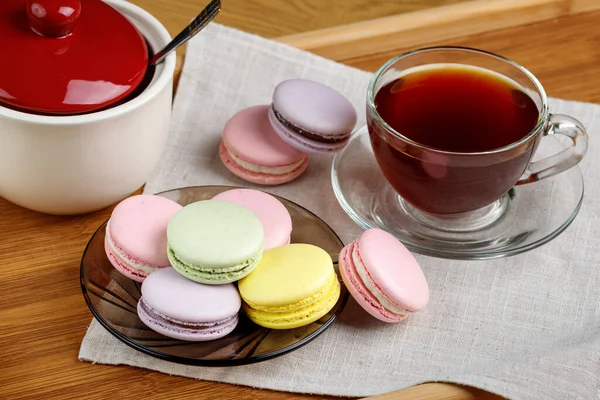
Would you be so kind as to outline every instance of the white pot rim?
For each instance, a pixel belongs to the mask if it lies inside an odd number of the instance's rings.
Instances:
[[[140,107],[161,92],[166,85],[170,83],[174,73],[176,61],[176,55],[174,51],[161,63],[161,67],[156,69],[157,76],[149,87],[145,89],[142,93],[133,99],[117,106],[105,110],[78,115],[67,116],[51,115],[40,115],[14,110],[0,105],[0,118],[7,118],[28,123],[48,125],[75,125],[100,121],[120,116]],[[164,45],[171,40],[171,36],[166,29],[152,14],[133,4],[122,0],[103,0],[127,16],[131,16],[145,22],[147,28],[153,31]]]

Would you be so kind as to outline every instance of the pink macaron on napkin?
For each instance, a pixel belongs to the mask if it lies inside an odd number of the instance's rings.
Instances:
[[[445,381],[473,385],[510,398],[535,399],[596,399],[600,390],[600,178],[600,147],[595,143],[600,124],[600,106],[552,99],[552,111],[576,115],[588,128],[591,136],[589,152],[581,165],[586,179],[586,195],[581,212],[572,225],[556,239],[540,248],[514,257],[487,261],[452,261],[416,255],[430,285],[430,300],[426,309],[397,324],[381,323],[363,310],[351,299],[341,317],[326,332],[304,347],[278,358],[253,365],[225,368],[205,368],[173,364],[139,353],[120,342],[93,320],[80,348],[79,359],[89,362],[135,366],[198,379],[219,381],[286,391],[351,396],[363,396],[392,391],[426,381]],[[216,24],[211,24],[189,43],[185,65],[174,105],[170,140],[160,167],[144,189],[148,193],[194,185],[221,184],[258,187],[238,179],[222,165],[218,151],[222,128],[230,117],[245,107],[269,103],[275,86],[284,79],[305,78],[326,83],[350,99],[359,113],[359,125],[364,122],[366,88],[371,75],[302,51]],[[330,183],[331,156],[312,156],[307,171],[296,180],[284,185],[262,189],[288,198],[311,210],[328,222],[348,244],[362,232],[346,215],[336,201]]]

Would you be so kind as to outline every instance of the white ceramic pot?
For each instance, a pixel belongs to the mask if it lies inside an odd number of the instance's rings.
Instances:
[[[43,116],[20,112],[0,106],[0,196],[13,203],[40,212],[52,214],[81,214],[101,209],[121,200],[141,187],[149,177],[159,162],[167,140],[171,110],[173,78],[175,66],[175,53],[171,53],[156,69],[152,82],[140,95],[128,102],[106,110],[85,115],[67,116]],[[150,14],[133,4],[118,0],[105,0],[132,21],[156,52],[172,39],[164,26]]]

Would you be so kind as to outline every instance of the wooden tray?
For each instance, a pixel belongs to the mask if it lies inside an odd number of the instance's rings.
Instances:
[[[592,11],[600,10],[600,0],[475,0],[382,18],[276,38],[280,42],[315,53],[327,58],[341,62],[394,51],[398,49],[420,47],[430,44],[504,29],[512,28]],[[555,40],[559,40],[557,35],[553,32]]]
[[[598,62],[597,30],[596,21],[600,21],[600,0],[474,0],[354,23],[273,38],[278,41],[363,70],[374,71],[388,59],[407,50],[434,45],[459,45],[481,48],[502,54],[524,65],[535,73],[538,65],[554,67],[551,71],[564,72],[580,66],[583,61],[580,51],[584,51],[590,62]],[[586,101],[600,101],[600,97],[592,95],[591,88],[583,86],[583,93],[564,86],[564,77],[556,85],[551,78],[545,89],[560,89],[553,96]],[[179,51],[175,79],[177,83],[186,52],[184,48]],[[559,63],[554,57],[561,51],[566,51]],[[548,68],[542,68],[542,73],[546,73]],[[579,53],[573,58],[573,52]],[[153,0],[136,0],[140,2]]]
[[[78,278],[79,260],[86,243],[98,225],[110,215],[112,207],[86,216],[62,217],[43,215],[17,207],[0,198],[0,253],[2,257],[0,272],[0,318],[3,327],[0,331],[2,362],[0,366],[0,398],[86,398],[93,393],[94,398],[125,397],[152,399],[245,398],[264,400],[336,399],[328,396],[307,396],[200,381],[134,368],[86,364],[77,360],[78,349],[91,316],[81,297]],[[551,96],[600,103],[600,75],[597,68],[600,62],[600,0],[479,0],[281,37],[277,40],[365,70],[374,71],[389,58],[409,49],[432,45],[460,45],[481,48],[502,54],[522,64],[538,76]],[[442,383],[430,383],[372,398],[380,400],[453,399],[495,399],[499,397],[475,389]],[[198,4],[196,0],[131,0],[152,12],[174,33],[186,24]],[[225,0],[232,26],[243,29],[247,17],[235,3],[249,7],[254,3],[266,5],[268,0]],[[379,3],[363,0],[334,0],[325,3],[317,1],[319,7],[336,7],[340,1],[376,7]],[[279,7],[290,7],[291,2],[280,2]],[[182,49],[179,59],[179,71],[184,59]],[[314,0],[303,0],[304,7]]]

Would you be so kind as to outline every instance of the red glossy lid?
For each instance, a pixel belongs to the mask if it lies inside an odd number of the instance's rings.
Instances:
[[[125,17],[112,7],[100,0],[0,0],[0,105],[32,112],[48,114],[74,114],[90,112],[104,108],[125,98],[140,85],[146,72],[149,56],[145,40],[139,32]]]

